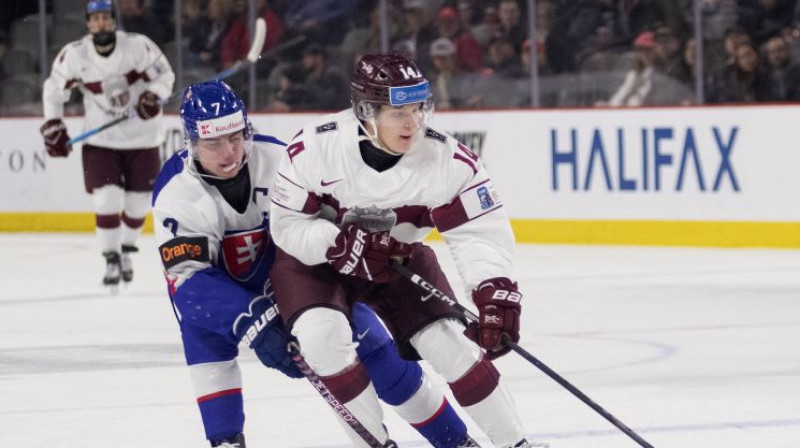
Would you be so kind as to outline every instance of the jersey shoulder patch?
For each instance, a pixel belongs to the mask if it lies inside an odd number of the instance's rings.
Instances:
[[[320,125],[316,127],[316,133],[319,134],[326,132],[334,131],[338,129],[337,122],[333,121],[335,122],[330,122]]]
[[[431,128],[426,128],[425,134],[425,138],[427,138],[435,140],[440,142],[441,143],[446,143],[447,139],[447,137]]]

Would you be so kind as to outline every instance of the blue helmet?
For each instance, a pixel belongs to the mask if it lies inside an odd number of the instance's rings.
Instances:
[[[115,11],[114,6],[112,0],[91,0],[86,4],[86,8],[85,12],[87,20],[90,15],[97,12],[107,12],[111,13],[112,17],[115,17]]]
[[[219,80],[215,80],[188,86],[184,93],[180,114],[184,130],[184,136],[193,143],[198,139],[211,138],[243,130],[245,138],[250,138],[252,134],[252,127],[248,119],[244,103],[227,84]]]

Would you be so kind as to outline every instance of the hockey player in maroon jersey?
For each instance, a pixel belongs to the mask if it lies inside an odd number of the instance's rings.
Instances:
[[[83,92],[85,113],[84,130],[94,129],[125,114],[132,113],[132,118],[89,138],[82,148],[82,157],[85,187],[91,195],[96,219],[96,231],[107,265],[102,284],[115,289],[121,280],[127,283],[133,279],[133,271],[130,253],[137,251],[136,243],[150,208],[149,200],[160,165],[158,149],[165,137],[162,126],[160,99],[170,97],[174,80],[172,69],[160,49],[145,35],[117,31],[114,7],[112,0],[94,0],[87,2],[85,11],[89,33],[81,39],[68,44],[60,51],[53,63],[51,75],[44,83],[43,92],[44,123],[41,131],[48,154],[52,157],[66,157],[73,149],[67,144],[70,138],[63,120],[63,103],[68,101],[74,87]]]
[[[351,108],[307,124],[290,142],[280,166],[271,208],[271,232],[279,249],[272,272],[278,305],[289,330],[299,341],[302,354],[339,399],[377,439],[387,440],[377,399],[355,350],[349,346],[352,298],[369,303],[376,310],[394,336],[403,355],[409,359],[425,359],[447,380],[454,396],[498,448],[543,446],[528,440],[510,394],[491,360],[506,353],[503,337],[518,341],[522,295],[511,277],[514,237],[501,201],[479,157],[446,133],[428,127],[433,108],[428,82],[413,61],[397,54],[364,55],[351,77]],[[479,311],[480,322],[466,330],[461,316],[445,303],[421,293],[413,283],[395,274],[389,262],[403,259],[411,269],[453,298],[453,292],[432,250],[420,242],[435,226],[447,241],[459,271]],[[348,433],[357,446],[366,446],[354,432]]]

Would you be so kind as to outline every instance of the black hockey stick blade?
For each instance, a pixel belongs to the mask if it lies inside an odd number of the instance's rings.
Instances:
[[[646,441],[638,434],[591,399],[580,390],[540,360],[516,343],[504,336],[504,343],[513,350],[567,390],[633,440],[643,448],[654,448],[651,444]],[[471,321],[478,322],[478,316],[448,296],[405,266],[399,263],[391,263],[394,270],[426,292],[448,304],[460,312]]]

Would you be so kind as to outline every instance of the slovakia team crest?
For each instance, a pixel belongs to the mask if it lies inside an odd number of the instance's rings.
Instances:
[[[221,243],[221,254],[225,268],[232,277],[241,282],[245,282],[251,278],[259,269],[264,259],[264,254],[266,249],[269,244],[269,237],[265,227],[259,227],[259,228],[247,231],[238,232],[224,236]]]

